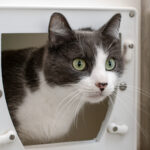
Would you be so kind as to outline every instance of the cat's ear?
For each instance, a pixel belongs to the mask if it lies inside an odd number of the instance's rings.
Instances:
[[[104,26],[102,31],[102,35],[106,35],[110,36],[114,38],[117,38],[118,40],[119,36],[119,31],[121,19],[121,14],[117,14],[113,16]]]
[[[49,27],[49,42],[51,46],[56,46],[68,41],[72,39],[73,35],[73,32],[66,19],[62,14],[58,13],[53,13],[50,20]]]

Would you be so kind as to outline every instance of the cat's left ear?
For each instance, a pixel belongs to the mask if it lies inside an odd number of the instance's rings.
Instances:
[[[66,18],[60,13],[53,13],[50,20],[49,27],[49,42],[51,46],[55,46],[63,44],[64,42],[68,42],[69,41],[73,38],[73,34],[74,35],[72,30],[68,23]]]
[[[102,35],[110,36],[117,39],[119,38],[119,31],[121,19],[121,14],[117,14],[113,16],[104,26],[102,31]]]

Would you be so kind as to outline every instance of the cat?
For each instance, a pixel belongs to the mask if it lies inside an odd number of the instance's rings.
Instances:
[[[121,44],[119,36],[119,31],[121,19],[121,14],[116,14],[105,24],[97,30],[95,30],[88,28],[76,30],[72,30],[67,20],[63,14],[55,12],[51,17],[48,30],[48,41],[43,47],[37,48],[30,48],[14,51],[8,50],[2,52],[2,72],[5,95],[11,117],[20,138],[23,144],[36,144],[47,143],[64,136],[68,133],[73,122],[76,116],[85,103],[98,103],[104,100],[105,98],[113,93],[117,85],[119,79],[123,73],[124,67],[124,60],[121,51]]]

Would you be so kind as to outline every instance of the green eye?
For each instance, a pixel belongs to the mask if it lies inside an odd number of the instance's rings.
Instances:
[[[105,65],[105,69],[108,71],[110,71],[114,69],[116,65],[116,63],[114,59],[112,58],[111,58],[107,60]]]
[[[78,58],[73,61],[73,66],[76,70],[81,71],[85,69],[86,65],[85,61],[82,59]]]

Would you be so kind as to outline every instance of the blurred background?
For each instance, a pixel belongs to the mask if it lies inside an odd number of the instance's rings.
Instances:
[[[150,0],[141,0],[141,91],[140,89],[141,95],[141,131],[144,131],[142,132],[141,133],[140,139],[141,145],[140,150],[149,150],[150,148]]]

